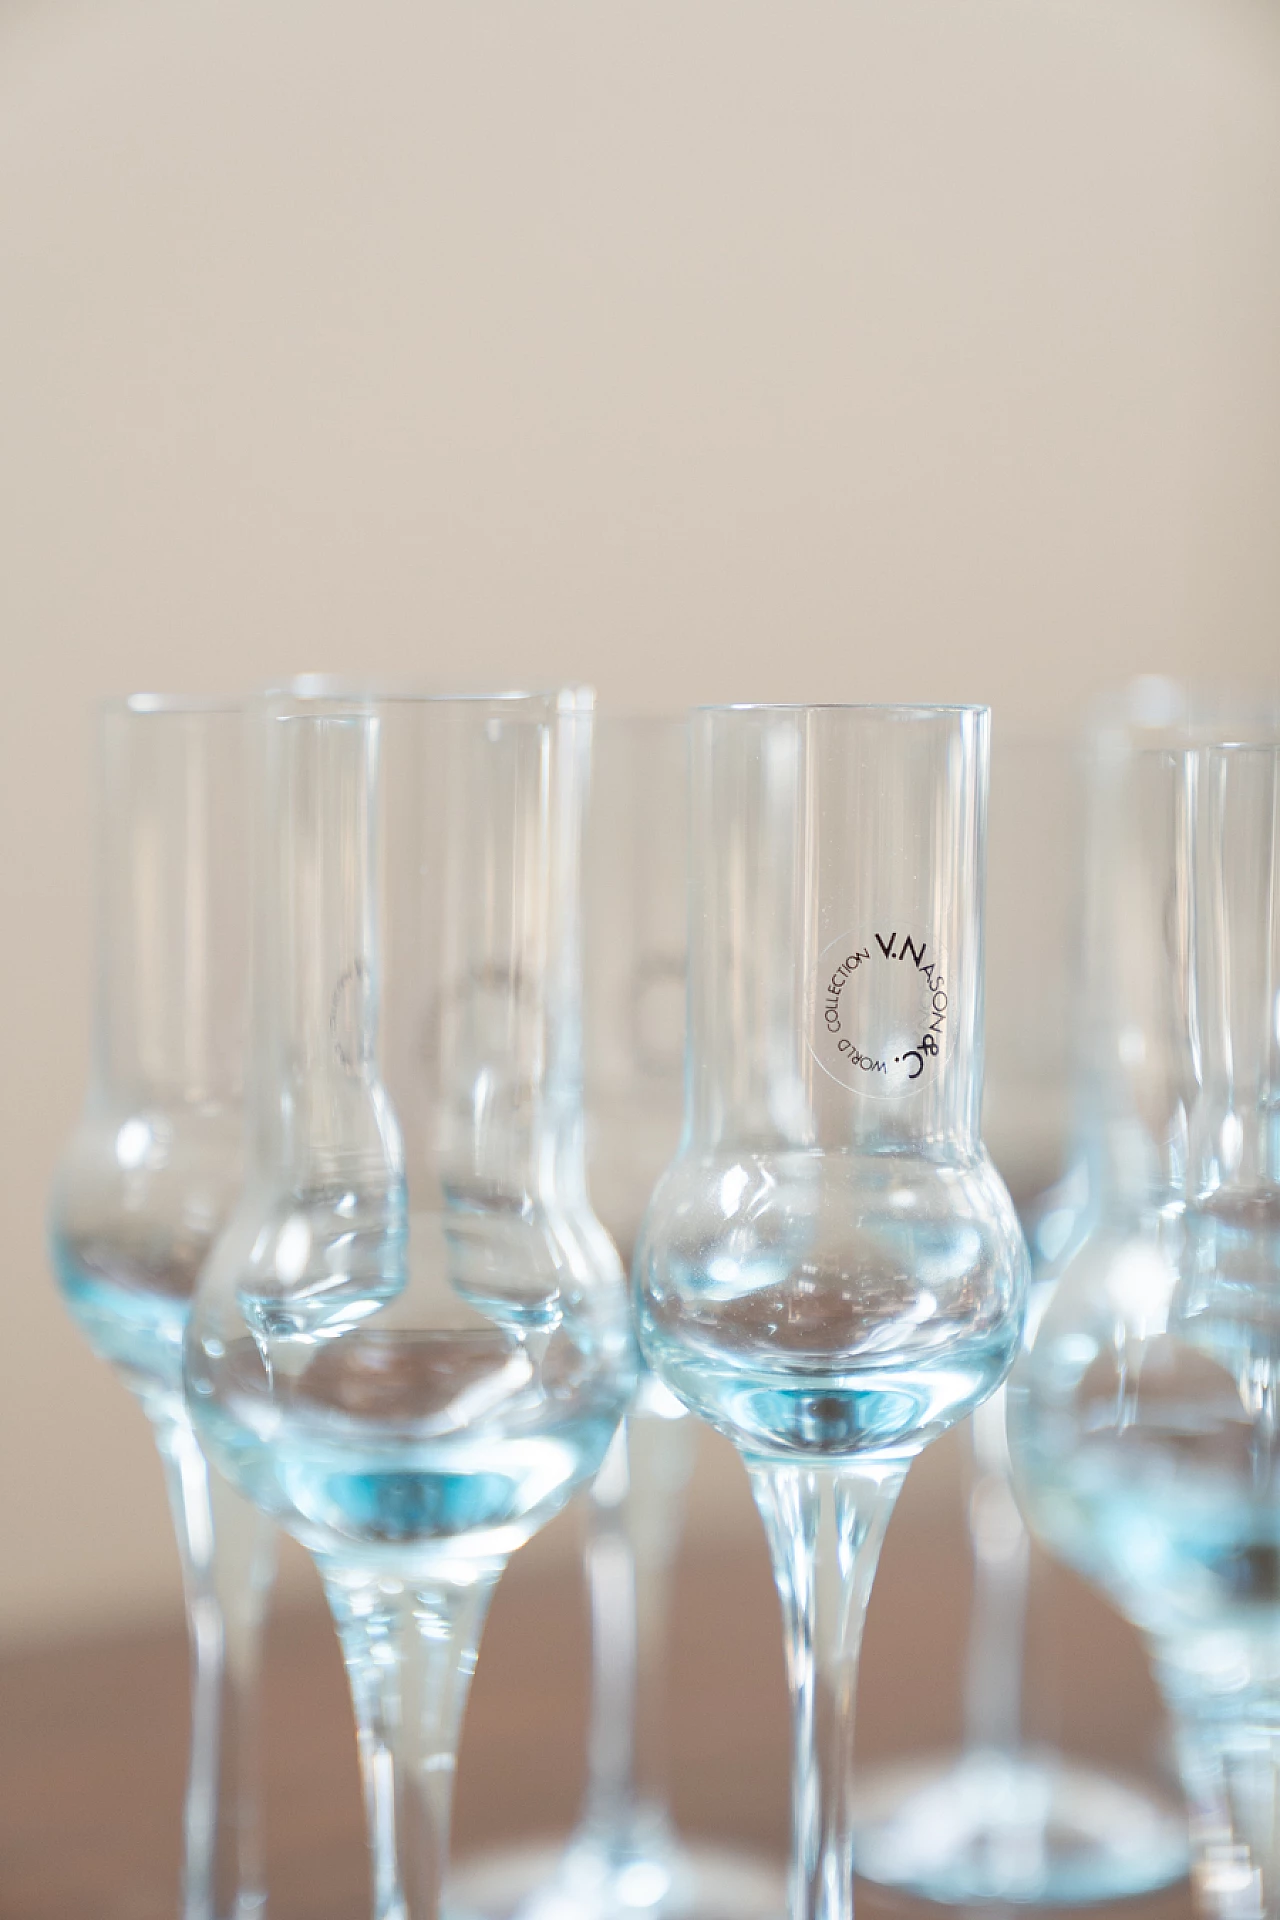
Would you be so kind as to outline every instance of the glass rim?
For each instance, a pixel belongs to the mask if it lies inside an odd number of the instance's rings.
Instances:
[[[957,703],[791,702],[734,702],[730,703],[701,703],[691,710],[694,715],[711,717],[741,714],[845,714],[850,716],[896,718],[913,721],[956,716],[990,716],[990,704]]]
[[[1093,704],[1085,731],[1099,741],[1123,740],[1135,751],[1184,750],[1195,747],[1265,746],[1280,743],[1280,685],[1244,682],[1222,683],[1148,673],[1106,690]]]
[[[638,732],[675,730],[687,727],[691,714],[699,709],[647,710],[628,710],[596,706],[595,718],[598,725],[615,730],[626,730]]]
[[[1226,723],[1209,718],[1179,724],[1127,727],[1122,724],[1100,728],[1083,742],[1093,761],[1121,764],[1161,760],[1187,759],[1215,753],[1235,755],[1280,753],[1280,709],[1273,715],[1259,713],[1252,729],[1247,718]]]
[[[595,689],[575,681],[557,686],[470,691],[447,691],[425,688],[412,682],[358,680],[326,675],[304,675],[260,689],[249,701],[250,711],[306,716],[365,712],[376,708],[509,709],[514,715],[522,708],[569,717],[595,714]]]
[[[248,705],[244,697],[232,694],[198,694],[174,692],[138,691],[130,693],[103,697],[96,702],[96,710],[104,718],[187,718],[243,715]]]

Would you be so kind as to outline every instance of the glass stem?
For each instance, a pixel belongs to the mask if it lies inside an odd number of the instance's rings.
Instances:
[[[1224,1717],[1190,1708],[1179,1690],[1171,1690],[1181,1774],[1189,1806],[1192,1849],[1192,1875],[1199,1908],[1213,1920],[1280,1920],[1280,1699],[1259,1711],[1230,1713]]]
[[[462,1565],[431,1579],[408,1579],[320,1562],[320,1568],[340,1638],[353,1698],[371,1851],[374,1920],[438,1920],[447,1861],[457,1743],[487,1606],[501,1569],[501,1561]]]
[[[192,1658],[191,1744],[184,1821],[183,1920],[252,1920],[266,1911],[261,1812],[259,1689],[262,1626],[275,1569],[275,1528],[207,1467],[180,1399],[169,1395],[148,1410],[163,1464],[182,1566],[186,1615]]]
[[[1005,1426],[1006,1396],[1003,1384],[974,1412],[972,1423],[974,1473],[967,1507],[974,1566],[973,1600],[965,1674],[964,1706],[965,1743],[968,1748],[1014,1752],[1022,1745],[1022,1679],[1030,1564],[1030,1541],[1013,1494]]]
[[[765,1526],[782,1607],[786,1655],[793,1710],[793,1843],[789,1902],[790,1920],[853,1920],[852,1760],[857,1666],[868,1601],[884,1533],[909,1463],[869,1459],[839,1466],[795,1466],[749,1459],[752,1489]]]
[[[671,1573],[696,1441],[689,1418],[670,1418],[633,1408],[594,1483],[588,1513],[586,1564],[592,1616],[592,1680],[588,1751],[588,1790],[583,1824],[592,1838],[619,1852],[647,1853],[667,1839],[665,1697]]]

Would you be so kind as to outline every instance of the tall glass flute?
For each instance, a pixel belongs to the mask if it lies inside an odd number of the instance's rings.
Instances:
[[[626,1413],[626,1455],[611,1454],[590,1492],[585,1559],[592,1613],[592,1664],[587,1791],[581,1818],[566,1847],[525,1848],[479,1857],[453,1879],[452,1895],[468,1912],[519,1913],[520,1920],[637,1920],[740,1920],[781,1910],[781,1890],[773,1866],[728,1849],[686,1842],[675,1831],[667,1800],[665,1690],[671,1575],[697,1436],[683,1405],[646,1372]],[[640,1221],[656,1180],[678,1143],[682,1110],[687,936],[688,728],[683,718],[597,717],[585,850],[585,1078],[588,1176],[593,1205],[629,1265]]]
[[[731,1438],[745,1457],[770,1544],[783,1609],[794,1714],[792,1920],[847,1920],[853,1905],[852,1726],[857,1659],[872,1577],[890,1511],[914,1455],[997,1386],[1017,1345],[1027,1276],[1026,1250],[1010,1200],[978,1138],[981,1079],[982,890],[989,717],[981,708],[753,708],[704,710],[693,720],[688,1089],[684,1140],[653,1198],[634,1263],[641,1343],[650,1365],[678,1397]]]
[[[1010,1434],[1020,1495],[1031,1523],[1050,1548],[1104,1588],[1145,1635],[1175,1724],[1192,1818],[1193,1878],[1203,1908],[1234,1919],[1280,1912],[1280,1531],[1275,1380],[1280,1337],[1280,735],[1251,739],[1252,723],[1229,738],[1144,744],[1103,736],[1096,775],[1093,935],[1097,972],[1091,1040],[1098,1198],[1090,1235],[1066,1270],[1010,1386]]]
[[[587,1799],[579,1826],[551,1889],[555,1912],[535,1901],[521,1920],[569,1920],[564,1900],[572,1887],[587,1919],[742,1920],[781,1912],[782,1890],[776,1869],[744,1852],[688,1841],[674,1830],[668,1798],[665,1694],[673,1564],[696,1447],[696,1430],[683,1405],[646,1370],[626,1416],[626,1478],[604,1471],[592,1488],[586,1557],[593,1621],[592,1688]],[[687,719],[614,718],[599,719],[587,837],[585,982],[588,1175],[594,1203],[629,1269],[643,1215],[656,1181],[680,1142],[687,988],[689,735]]]
[[[163,1464],[181,1557],[192,1658],[192,1735],[185,1805],[184,1920],[245,1920],[266,1910],[258,1805],[256,1701],[260,1630],[273,1570],[273,1530],[207,1468],[182,1401],[181,1346],[197,1272],[233,1201],[240,1181],[247,926],[242,714],[237,706],[137,695],[101,711],[97,803],[97,984],[91,1073],[85,1108],[56,1172],[50,1211],[51,1256],[65,1301],[96,1353],[119,1372],[151,1422]]]
[[[1142,1781],[1113,1775],[1051,1745],[1029,1743],[1024,1718],[1024,1642],[1031,1573],[1030,1543],[1012,1492],[1003,1387],[979,1409],[970,1425],[974,1467],[965,1505],[975,1572],[963,1690],[964,1737],[961,1749],[867,1770],[859,1781],[857,1844],[862,1876],[951,1903],[1007,1902],[1057,1904],[1122,1898],[1170,1883],[1187,1872],[1186,1828],[1182,1811]],[[1032,1254],[1032,1301],[1079,1241],[1087,1212],[1088,1176],[1075,1122],[1073,1036],[1079,987],[1079,908],[1083,845],[1080,753],[1062,741],[1021,738],[993,742],[988,846],[985,1140],[1016,1201]]]
[[[617,1254],[585,1201],[580,1084],[579,840],[591,720],[589,696],[574,693],[452,700],[366,699],[332,693],[268,699],[255,724],[261,786],[255,887],[257,944],[247,1176],[239,1206],[205,1269],[186,1343],[187,1396],[199,1431],[224,1472],[313,1552],[339,1629],[353,1694],[368,1809],[376,1920],[436,1920],[445,1866],[457,1735],[487,1602],[505,1559],[597,1471],[635,1380],[626,1299]]]

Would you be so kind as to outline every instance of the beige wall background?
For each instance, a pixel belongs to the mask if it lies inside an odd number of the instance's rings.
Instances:
[[[0,1337],[0,1635],[83,1630],[176,1607],[178,1574],[142,1419],[65,1321],[44,1266],[42,1193],[84,1082],[88,1003],[87,774],[93,697],[142,686],[224,688],[299,669],[406,671],[447,684],[587,676],[611,704],[655,708],[715,697],[990,699],[1005,730],[1061,731],[1102,684],[1137,670],[1274,675],[1280,583],[1280,14],[1265,0],[543,0],[537,6],[418,0],[7,0],[0,14],[0,564],[3,1000],[12,1024],[0,1087],[6,1267]],[[741,1491],[712,1460],[698,1494],[704,1525],[743,1525]]]

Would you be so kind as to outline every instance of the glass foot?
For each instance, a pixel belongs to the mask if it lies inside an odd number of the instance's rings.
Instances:
[[[1051,1749],[1010,1752],[983,1750],[869,1771],[858,1789],[855,1854],[861,1877],[953,1905],[994,1901],[1052,1906],[1102,1902],[1154,1891],[1182,1879],[1188,1868],[1186,1819],[1177,1804],[1147,1786],[1070,1760]]]
[[[729,1848],[675,1841],[641,1851],[619,1851],[580,1833],[567,1844],[503,1849],[461,1860],[451,1876],[446,1898],[447,1920],[781,1920],[786,1910],[784,1869],[778,1864]]]

